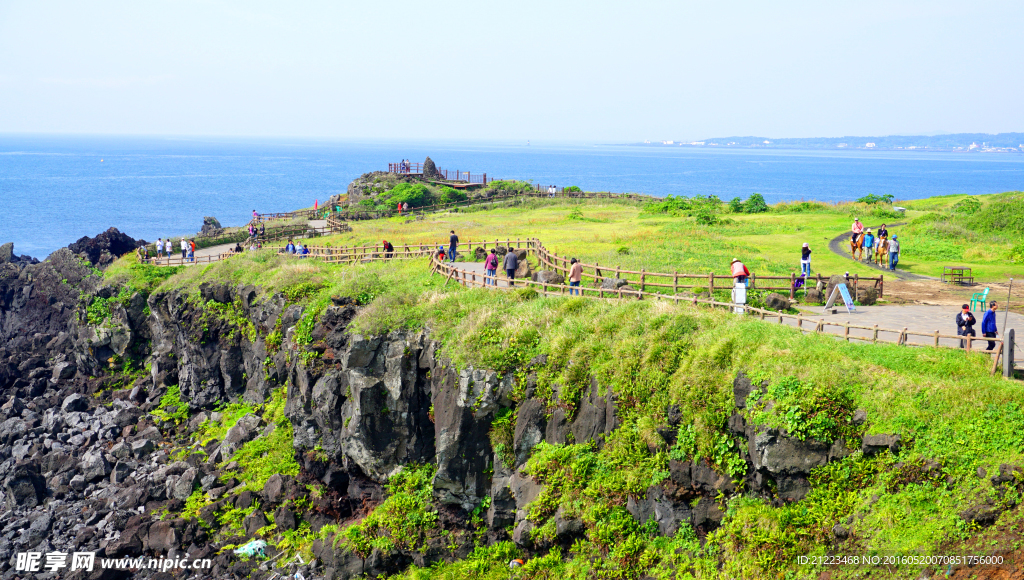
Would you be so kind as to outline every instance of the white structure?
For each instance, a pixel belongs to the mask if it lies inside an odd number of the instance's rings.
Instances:
[[[869,142],[865,144],[866,149],[867,148],[875,148],[876,146],[877,145],[873,142]]]

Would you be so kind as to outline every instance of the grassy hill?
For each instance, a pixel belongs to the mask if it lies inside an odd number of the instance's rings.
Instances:
[[[490,541],[479,513],[467,514],[476,551],[426,568],[409,567],[397,578],[507,578],[510,558],[526,558],[518,578],[816,578],[826,571],[834,578],[864,577],[866,568],[800,564],[799,557],[835,554],[988,554],[1022,547],[1024,477],[1012,474],[1004,481],[991,477],[1024,461],[1024,408],[1020,384],[988,375],[989,358],[957,351],[854,344],[685,304],[541,297],[526,289],[512,292],[469,290],[430,275],[421,259],[347,266],[290,258],[265,249],[206,266],[162,271],[123,259],[105,272],[106,281],[151,293],[181,288],[198,296],[201,283],[254,284],[306,307],[295,332],[296,356],[318,358],[309,330],[334,297],[351,297],[360,307],[348,332],[372,335],[426,328],[456,368],[487,368],[515,377],[515,405],[525,402],[528,375],[535,372],[532,395],[550,412],[575,413],[590,377],[615,392],[618,425],[600,448],[583,441],[537,444],[522,470],[546,487],[528,510],[535,549],[527,551],[508,540]],[[718,212],[710,225],[683,209],[653,212],[631,202],[534,202],[495,209],[353,223],[353,232],[315,241],[337,245],[445,241],[451,228],[464,240],[538,237],[558,253],[625,268],[724,273],[732,256],[743,258],[755,272],[786,274],[795,269],[801,243],[812,243],[816,271],[874,273],[826,251],[826,240],[847,229],[853,213],[873,225],[872,206],[791,204],[756,214]],[[963,211],[963,199],[939,198],[911,204],[901,236],[910,268],[935,273],[948,255],[932,253],[916,259],[912,250],[970,235],[989,251],[962,254],[987,277],[1024,271],[1004,254],[1018,242],[1000,216],[1013,220],[1019,193],[981,198],[975,211]],[[388,498],[366,519],[348,521],[304,540],[268,533],[267,540],[308,552],[313,537],[325,537],[338,549],[363,553],[460,532],[438,530],[438,506],[431,502],[430,466],[410,466],[391,481]],[[734,415],[802,437],[847,446],[850,454],[811,471],[811,492],[797,502],[773,501],[746,491],[745,439],[729,427]],[[670,460],[707,464],[736,484],[713,499],[725,515],[720,527],[701,531],[685,525],[669,537],[631,515],[627,506],[667,480]],[[901,448],[870,455],[861,452],[859,440],[867,434],[901,435]],[[499,413],[490,430],[498,461],[514,427],[514,414]],[[938,567],[908,563],[873,570],[872,576],[915,578]],[[577,539],[568,546],[555,542],[556,514],[583,522]],[[742,410],[734,400],[733,383],[741,373],[762,386]],[[539,356],[548,362],[539,370],[531,365]]]

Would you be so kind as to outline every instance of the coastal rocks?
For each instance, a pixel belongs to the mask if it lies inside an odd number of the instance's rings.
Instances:
[[[203,218],[203,224],[199,233],[200,236],[215,236],[220,234],[223,229],[218,219],[209,215]]]
[[[13,252],[14,244],[10,242],[0,245],[0,264],[4,263],[9,262],[14,255]]]
[[[68,246],[70,251],[83,257],[95,266],[101,268],[107,266],[120,256],[133,251],[140,245],[148,245],[144,240],[137,240],[121,232],[116,228],[112,227],[92,238],[83,237]]]
[[[867,306],[875,304],[878,299],[878,291],[875,287],[869,286],[857,286],[857,301],[862,305]]]
[[[791,306],[789,299],[782,295],[774,292],[767,295],[764,300],[766,309],[780,311],[788,310]]]
[[[888,450],[894,454],[899,452],[902,442],[901,434],[880,434],[878,435],[868,435],[863,437],[861,450],[865,456],[872,456],[883,451]]]
[[[616,278],[603,278],[598,282],[596,283],[595,287],[602,290],[609,290],[614,291],[629,284],[628,279]]]
[[[45,482],[39,471],[39,467],[36,463],[22,462],[15,466],[14,470],[4,483],[3,487],[5,494],[6,506],[9,511],[20,508],[29,509],[41,504],[45,495]]]
[[[540,270],[532,274],[532,280],[544,284],[560,285],[565,283],[565,277],[561,274],[555,271],[547,270]]]
[[[431,179],[438,178],[439,174],[437,170],[435,162],[428,156],[427,156],[423,164],[422,172],[424,179]]]

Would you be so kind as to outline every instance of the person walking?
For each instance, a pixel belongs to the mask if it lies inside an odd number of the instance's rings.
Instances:
[[[963,304],[961,312],[956,317],[957,331],[957,335],[962,336],[977,336],[973,327],[976,323],[976,319],[970,309],[968,304]],[[966,348],[967,340],[961,339],[960,344],[960,348]]]
[[[989,308],[984,314],[982,322],[982,332],[984,337],[989,338],[996,338],[998,334],[998,329],[996,320],[996,316],[998,309],[998,305],[996,301],[990,301]],[[996,348],[996,342],[990,340],[987,344],[987,350],[991,351]]]
[[[397,208],[399,216],[401,216],[402,215],[403,205],[400,201],[397,205]]]
[[[301,251],[299,252],[300,256],[300,258],[304,258],[310,254],[310,251],[307,244],[306,246],[305,243],[302,247]]]
[[[181,238],[180,244],[181,254],[182,261],[184,262],[187,257],[188,247],[188,243],[185,238]]]
[[[162,238],[158,238],[156,245],[156,258],[161,258],[163,253],[164,247],[164,243]]]
[[[289,239],[287,244],[285,247],[285,253],[294,254],[296,254],[296,248],[293,242],[293,240]]]
[[[510,287],[514,286],[515,273],[518,267],[518,255],[510,248],[503,261],[503,268],[506,272],[508,280],[508,284]]]
[[[898,236],[894,235],[888,242],[889,268],[890,271],[895,271],[897,265],[899,260],[900,245],[898,241]]]
[[[873,254],[873,250],[875,238],[870,227],[865,230],[863,247],[864,249],[864,253],[867,257],[868,262],[870,262]]]
[[[801,275],[806,278],[809,278],[810,274],[810,257],[812,252],[808,243],[804,242],[802,247],[801,254]]]
[[[145,263],[148,256],[148,252],[144,245],[140,245],[137,249],[137,256],[139,263]]]
[[[496,272],[498,265],[498,257],[495,249],[492,248],[486,258],[484,264],[487,278],[485,278],[485,285],[496,285]]]
[[[579,288],[581,283],[583,270],[582,265],[576,258],[571,258],[570,263],[571,265],[569,273],[570,287],[570,295],[580,295],[580,290]]]
[[[731,274],[734,280],[734,283],[746,283],[750,273],[746,266],[737,258],[734,258],[731,263]]]
[[[404,212],[407,213],[409,212],[410,207],[408,202],[405,202],[403,205]]]
[[[455,233],[453,229],[450,232],[449,257],[449,261],[454,264],[457,247],[459,240],[458,236]]]
[[[190,239],[189,244],[188,257],[190,262],[195,262],[195,252],[196,248],[195,244],[194,239]]]

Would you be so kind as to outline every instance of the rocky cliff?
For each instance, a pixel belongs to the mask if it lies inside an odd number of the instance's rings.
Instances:
[[[16,552],[88,551],[111,557],[154,556],[212,558],[208,578],[270,576],[263,563],[234,555],[231,549],[257,536],[303,538],[315,561],[298,560],[283,542],[265,552],[307,575],[341,578],[398,572],[408,565],[465,557],[475,545],[511,539],[529,554],[582,538],[586,527],[578,514],[554,513],[554,536],[537,536],[529,505],[544,492],[545,481],[524,469],[536,445],[592,442],[599,449],[618,424],[616,396],[592,376],[575,410],[553,409],[537,393],[537,375],[549,362],[542,355],[512,372],[454,367],[428,331],[399,331],[380,336],[353,335],[348,326],[362,306],[338,296],[313,319],[296,300],[252,286],[210,282],[193,289],[146,294],[106,285],[88,261],[62,249],[40,265],[21,262],[0,264],[0,419],[0,575],[13,579]],[[742,488],[781,504],[807,494],[809,470],[850,452],[843,445],[796,439],[781,430],[747,423],[738,411],[728,422],[733,433],[745,446],[746,475],[737,480],[717,472],[706,460],[672,459],[665,480],[625,499],[626,509],[638,522],[656,521],[658,532],[669,537],[684,523],[705,534],[719,525],[725,513],[718,498]],[[417,542],[361,548],[342,532],[347,524],[361,520],[390,495],[386,484],[406,468],[431,465],[431,519]],[[507,450],[491,445],[497,418],[510,418]],[[673,446],[679,424],[678,410],[668,409],[663,438]],[[734,384],[737,408],[742,408],[754,386],[741,374]],[[156,576],[151,571],[107,572],[101,577]],[[274,398],[286,393],[278,418]]]

